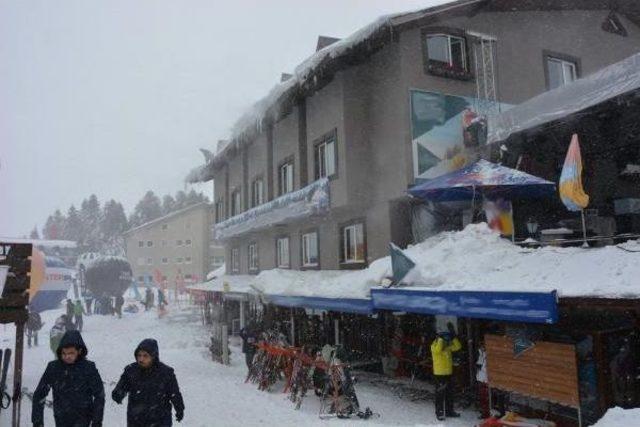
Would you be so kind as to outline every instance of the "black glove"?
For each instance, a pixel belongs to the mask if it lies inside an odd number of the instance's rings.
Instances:
[[[33,423],[33,427],[44,427],[44,424],[42,423]]]
[[[95,422],[91,424],[91,427],[102,427],[102,423],[95,423]]]
[[[176,418],[177,422],[181,422],[184,416],[184,412],[182,411],[176,411]]]

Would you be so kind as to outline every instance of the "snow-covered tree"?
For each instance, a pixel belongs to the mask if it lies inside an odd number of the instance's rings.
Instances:
[[[101,211],[100,204],[95,194],[93,194],[87,199],[83,200],[80,211],[80,215],[83,226],[83,230],[84,246],[86,246],[88,250],[93,251],[99,250],[102,237],[100,228],[101,216],[102,212]]]
[[[133,227],[143,224],[149,221],[153,220],[162,216],[162,206],[159,198],[150,190],[145,195],[136,205],[130,219],[130,226]]]
[[[48,217],[43,230],[43,234],[46,239],[60,239],[64,238],[64,234],[66,218],[62,214],[59,209],[54,212],[54,214]]]
[[[165,215],[170,213],[174,211],[176,207],[176,202],[172,195],[169,194],[164,196],[162,202],[162,206],[163,214]]]
[[[83,231],[84,227],[79,213],[75,206],[71,205],[67,212],[67,217],[66,219],[64,233],[65,239],[72,240],[80,244],[84,241]]]
[[[37,226],[34,226],[34,227],[31,232],[29,237],[31,238],[29,239],[40,239],[40,237]]]

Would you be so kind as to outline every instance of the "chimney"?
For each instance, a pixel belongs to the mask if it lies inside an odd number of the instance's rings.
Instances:
[[[330,45],[340,40],[339,38],[330,37],[326,36],[319,36],[318,39],[316,48],[316,52],[324,48],[325,47]]]
[[[283,82],[284,82],[288,80],[292,77],[292,74],[287,73],[283,73],[282,72],[280,81]]]

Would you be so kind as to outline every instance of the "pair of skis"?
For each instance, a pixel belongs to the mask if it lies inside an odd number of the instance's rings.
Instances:
[[[12,350],[8,348],[4,350],[0,350],[0,365],[2,368],[0,375],[0,411],[3,409],[8,409],[11,403],[11,396],[6,392],[7,386],[7,379]]]

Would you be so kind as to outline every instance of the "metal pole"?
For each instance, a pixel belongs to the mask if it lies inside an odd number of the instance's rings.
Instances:
[[[245,328],[246,324],[245,313],[245,302],[241,300],[239,303],[240,305],[240,329]]]
[[[578,421],[579,427],[583,427],[581,426],[583,425],[582,420],[581,405],[579,404],[577,408],[578,414]]]
[[[294,346],[295,346],[295,321],[293,308],[290,309],[291,315],[291,326],[290,330],[291,336],[291,345]]]
[[[582,228],[583,232],[583,243],[582,247],[585,248],[586,248],[589,246],[587,242],[586,229],[585,218],[584,213],[584,209],[581,209]]]
[[[20,421],[21,399],[23,360],[24,323],[22,320],[16,323],[16,339],[15,343],[14,374],[13,409],[12,407],[12,427],[20,427]]]
[[[471,319],[467,317],[466,322],[467,345],[469,369],[469,378],[470,382],[469,385],[470,389],[474,389],[475,368],[474,357],[473,338],[471,333],[472,331],[471,323]]]

